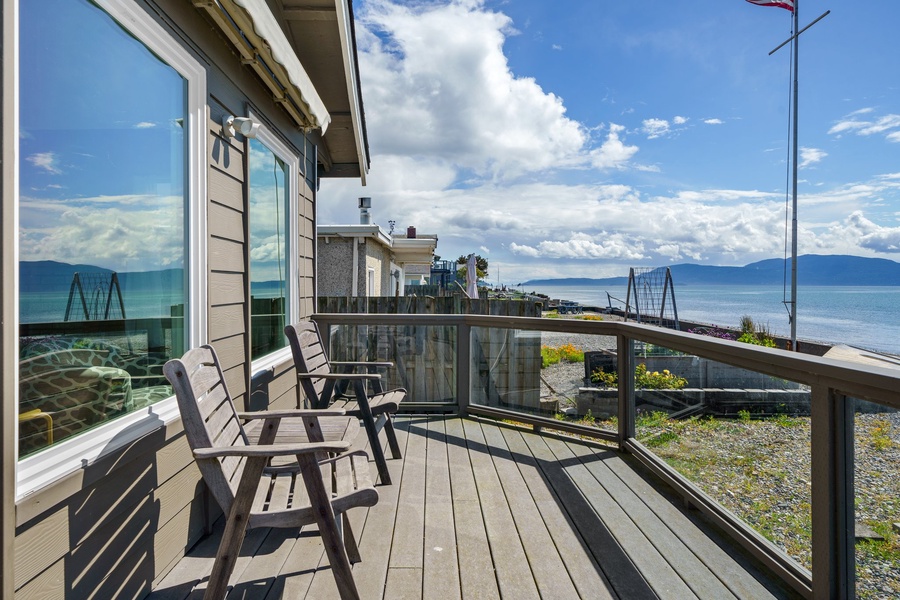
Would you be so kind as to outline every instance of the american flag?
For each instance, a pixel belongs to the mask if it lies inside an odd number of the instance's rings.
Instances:
[[[792,12],[794,11],[794,0],[746,0],[749,2],[757,5],[764,6],[778,7],[786,9]]]

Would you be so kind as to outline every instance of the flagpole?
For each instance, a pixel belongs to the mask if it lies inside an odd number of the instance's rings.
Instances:
[[[794,351],[798,351],[797,338],[797,274],[798,252],[798,201],[797,197],[798,183],[798,165],[799,149],[798,144],[799,86],[798,82],[799,62],[799,27],[798,8],[799,0],[794,0],[793,15],[793,30],[794,34],[793,45],[793,128],[792,169],[793,173],[792,184],[792,242],[790,319],[791,339],[791,347]]]
[[[798,136],[799,124],[799,35],[829,14],[830,10],[821,15],[802,30],[799,29],[798,0],[747,0],[752,3],[765,6],[775,6],[788,9],[792,12],[793,36],[770,52],[770,56],[789,42],[793,42],[792,121],[792,225],[791,292],[789,315],[791,330],[791,349],[797,352],[797,283],[798,249],[798,174],[799,152]]]

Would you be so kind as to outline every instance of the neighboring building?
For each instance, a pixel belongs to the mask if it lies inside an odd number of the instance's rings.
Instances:
[[[140,598],[158,582],[217,517],[187,446],[172,391],[161,374],[162,363],[206,342],[216,349],[239,409],[296,405],[295,382],[282,328],[315,312],[315,209],[319,177],[365,178],[369,162],[358,73],[351,0],[2,0],[2,222],[0,321],[3,388],[0,538],[0,597]],[[267,380],[270,394],[253,394]]]
[[[341,225],[319,225],[317,231],[318,295],[324,297],[331,296],[344,297],[405,295],[405,285],[421,285],[427,283],[438,239],[436,235],[417,235],[414,227],[410,227],[405,235],[392,234],[376,224],[364,222],[359,224]],[[360,221],[368,221],[368,214],[365,208]]]

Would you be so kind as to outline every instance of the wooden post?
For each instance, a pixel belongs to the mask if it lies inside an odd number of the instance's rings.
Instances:
[[[635,420],[634,367],[634,339],[618,334],[617,339],[617,366],[618,388],[618,436],[619,450],[624,452],[626,440],[635,437]]]
[[[854,465],[854,400],[823,386],[813,386],[811,393],[811,430],[812,568],[813,596],[818,599],[851,599],[855,597],[855,564]]]
[[[470,400],[471,378],[470,372],[471,364],[471,327],[467,324],[461,324],[457,329],[457,338],[456,342],[457,362],[456,393],[460,416],[467,416]]]

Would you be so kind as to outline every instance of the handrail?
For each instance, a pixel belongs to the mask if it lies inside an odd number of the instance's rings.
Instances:
[[[612,336],[622,335],[627,338],[650,343],[811,386],[824,385],[845,395],[872,401],[900,410],[900,370],[821,357],[704,336],[631,322],[548,319],[544,318],[472,315],[364,314],[323,314],[314,314],[313,319],[324,325],[457,326],[499,328],[512,328],[525,330]]]
[[[900,409],[900,370],[861,364],[757,346],[629,322],[562,320],[527,317],[464,315],[373,314],[317,314],[312,317],[324,327],[331,325],[447,326],[457,327],[457,376],[459,411],[505,419],[510,411],[486,406],[469,406],[471,333],[474,327],[499,328],[611,336],[616,337],[619,388],[618,435],[619,449],[634,454],[640,461],[680,492],[685,499],[723,527],[736,541],[780,575],[784,581],[807,598],[854,598],[855,592],[853,453],[853,397]],[[707,495],[635,439],[634,364],[633,341],[646,342],[807,385],[811,391],[812,574]],[[524,420],[538,429],[559,424],[548,418],[531,416]],[[610,439],[609,432],[595,437]]]

